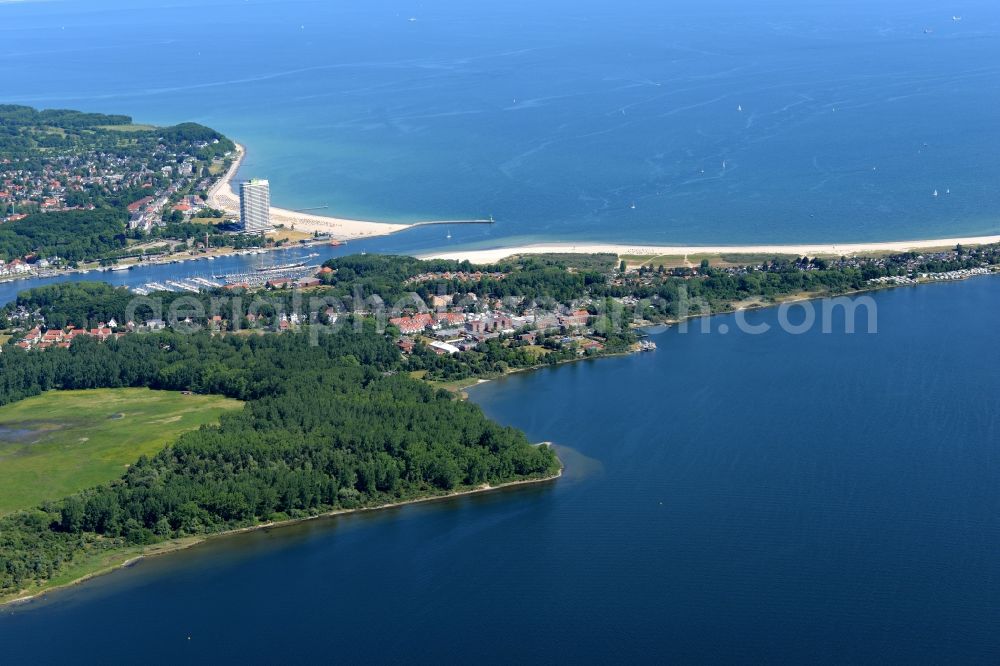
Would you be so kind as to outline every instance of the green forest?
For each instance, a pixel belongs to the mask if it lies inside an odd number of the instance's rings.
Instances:
[[[27,166],[38,163],[48,155],[68,152],[109,152],[116,156],[151,154],[156,145],[162,143],[172,150],[185,147],[193,143],[210,143],[199,156],[204,158],[219,156],[234,149],[233,142],[217,131],[195,123],[186,123],[162,128],[134,125],[131,117],[123,115],[110,115],[69,110],[37,110],[31,107],[18,105],[0,105],[0,153],[11,160],[24,161]]]
[[[121,207],[92,210],[77,210],[34,214],[23,219],[0,226],[0,258],[8,260],[34,253],[49,257],[56,256],[71,262],[99,257],[123,249],[126,245],[126,227],[127,215]]]
[[[220,425],[185,434],[158,455],[138,460],[119,481],[0,518],[0,596],[8,596],[30,585],[43,584],[75,559],[100,551],[109,551],[186,536],[210,534],[254,524],[443,494],[452,490],[553,475],[559,464],[549,447],[531,445],[521,432],[490,422],[477,407],[397,371],[402,360],[390,337],[376,333],[370,321],[361,331],[347,326],[311,345],[307,333],[243,337],[164,333],[130,336],[103,344],[80,339],[69,348],[29,354],[12,348],[0,355],[0,405],[48,390],[139,387],[217,394],[248,401],[243,410],[223,417]]]

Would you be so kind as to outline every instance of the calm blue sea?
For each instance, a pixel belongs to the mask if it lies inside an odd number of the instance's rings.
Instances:
[[[673,330],[655,337],[659,351],[523,374],[477,387],[471,395],[493,418],[560,445],[567,475],[555,484],[338,519],[224,539],[112,574],[34,605],[0,612],[0,642],[7,663],[105,663],[109,661],[245,663],[337,662],[342,663],[996,663],[1000,657],[1000,466],[1000,352],[998,346],[1000,279],[984,278],[877,294],[879,334],[735,334],[731,316],[713,319],[711,335]],[[776,325],[776,310],[749,314],[749,323]]]
[[[548,239],[672,243],[867,241],[1000,233],[1000,159],[1000,5],[993,0],[820,0],[681,0],[569,0],[478,2],[452,0],[336,2],[293,0],[143,1],[127,0],[0,2],[1,101],[132,114],[137,120],[163,124],[191,119],[219,128],[250,147],[244,175],[271,178],[274,202],[292,208],[327,206],[330,214],[397,220],[496,216],[497,226],[428,235],[421,247]]]

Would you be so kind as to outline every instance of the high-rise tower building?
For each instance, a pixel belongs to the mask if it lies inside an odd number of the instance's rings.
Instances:
[[[249,233],[263,233],[271,229],[269,213],[270,209],[269,181],[260,179],[253,179],[241,183],[240,191],[240,203],[241,223],[244,230]]]

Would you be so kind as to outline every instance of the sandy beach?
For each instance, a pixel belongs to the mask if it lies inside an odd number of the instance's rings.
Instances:
[[[411,225],[345,219],[304,213],[281,208],[271,207],[270,212],[272,224],[307,233],[328,233],[338,239],[345,240],[392,234],[406,229]],[[231,166],[221,179],[212,186],[207,195],[208,206],[233,214],[239,215],[239,195],[233,189],[233,182],[246,153],[242,145],[236,144],[238,154]]]
[[[443,259],[468,260],[477,263],[490,263],[515,255],[524,255],[554,253],[575,253],[579,254],[608,253],[620,256],[683,257],[695,255],[750,254],[812,256],[845,256],[953,247],[958,244],[969,246],[1000,243],[1000,235],[861,243],[834,243],[706,246],[622,244],[590,242],[563,242],[543,243],[487,249],[476,249],[430,252],[419,256],[424,259]],[[356,220],[304,213],[282,208],[271,207],[272,224],[307,233],[328,233],[338,239],[346,240],[392,234],[415,225]],[[239,196],[233,189],[233,182],[246,153],[242,145],[236,143],[237,157],[223,177],[212,186],[207,195],[207,205],[231,214],[239,215]]]
[[[621,256],[683,257],[697,255],[740,254],[788,255],[805,256],[845,256],[953,247],[957,245],[970,246],[1000,243],[1000,235],[987,236],[864,243],[713,246],[670,246],[597,243],[546,243],[481,250],[463,250],[427,253],[419,258],[468,260],[474,263],[490,263],[515,255],[524,255],[554,253],[574,253],[578,254],[609,253]]]

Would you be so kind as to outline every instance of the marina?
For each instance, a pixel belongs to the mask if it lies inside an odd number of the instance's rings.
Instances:
[[[279,267],[266,270],[256,270],[252,272],[246,272],[232,273],[215,277],[223,280],[226,285],[244,285],[248,287],[259,287],[264,285],[269,281],[290,280],[300,279],[314,274],[320,269],[320,265],[310,265],[300,264],[291,266]]]
[[[198,276],[185,279],[168,280],[161,282],[156,281],[143,284],[143,285],[130,288],[133,293],[143,296],[156,292],[173,292],[184,291],[192,293],[198,293],[205,290],[216,289],[222,287],[222,283]]]

